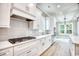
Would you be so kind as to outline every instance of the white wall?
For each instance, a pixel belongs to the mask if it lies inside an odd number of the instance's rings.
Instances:
[[[54,34],[54,27],[56,27],[56,20],[55,16],[50,16],[50,28],[52,33]]]
[[[31,34],[31,31],[28,31],[28,25],[27,21],[19,19],[11,19],[11,25],[10,23],[11,27],[9,28],[0,28],[0,41],[4,40],[8,40],[10,38],[14,38],[19,37],[28,36],[29,35],[28,32]]]
[[[77,34],[79,37],[79,21],[75,22],[77,23]],[[78,16],[79,18],[79,11],[76,15],[76,20]],[[78,20],[79,20],[79,19],[78,18]]]

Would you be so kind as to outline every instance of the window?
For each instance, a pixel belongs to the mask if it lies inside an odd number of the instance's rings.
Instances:
[[[72,34],[72,24],[67,24],[66,27],[66,33],[71,34]]]
[[[63,34],[72,34],[73,30],[72,26],[74,25],[72,23],[68,23],[64,24],[65,23],[60,23],[59,27],[59,31],[61,32],[58,33]]]
[[[60,29],[61,27],[60,32],[63,33],[64,33],[64,25],[60,25]]]

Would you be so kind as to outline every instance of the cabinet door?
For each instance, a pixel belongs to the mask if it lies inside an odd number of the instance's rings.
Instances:
[[[33,21],[33,29],[39,29],[39,21],[37,20],[35,21]]]
[[[29,11],[28,4],[24,3],[15,3],[14,2],[13,7],[23,11]]]
[[[11,4],[9,3],[0,3],[0,27],[10,27],[10,10]]]
[[[31,13],[33,15],[37,14],[36,13],[35,10],[36,12],[36,5],[35,4],[31,5],[30,3],[15,3],[14,2],[13,7],[23,11]]]
[[[52,43],[51,36],[47,36],[45,42],[45,49],[48,49]]]
[[[6,49],[0,51],[0,56],[13,56],[13,48],[10,48]]]
[[[43,39],[40,39],[40,46],[41,44],[40,49],[40,53],[43,53],[45,50],[45,38],[41,38]]]

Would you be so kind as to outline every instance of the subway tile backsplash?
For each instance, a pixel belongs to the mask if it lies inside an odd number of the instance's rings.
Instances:
[[[28,25],[27,21],[21,19],[11,18],[10,27],[11,28],[0,28],[0,41],[4,40],[8,40],[10,38],[15,38],[19,37],[28,36],[32,34],[32,33],[33,32],[28,30]],[[29,35],[28,33],[29,31]]]

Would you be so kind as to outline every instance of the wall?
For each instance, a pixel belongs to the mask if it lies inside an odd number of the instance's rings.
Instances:
[[[56,21],[55,16],[50,16],[50,27],[51,33],[55,34],[54,33],[54,27],[56,27]]]
[[[79,37],[79,20],[77,23],[77,34]]]
[[[30,32],[32,31],[28,31],[28,22],[24,20],[18,19],[13,19],[12,17],[10,25],[12,26],[9,28],[0,28],[0,41],[4,40],[8,40],[9,38],[13,38],[26,36],[30,35],[32,33]],[[27,33],[29,32],[29,34]]]
[[[77,34],[79,37],[79,18],[78,21],[76,22],[77,26]],[[76,15],[76,20],[78,16],[79,17],[79,11]]]

